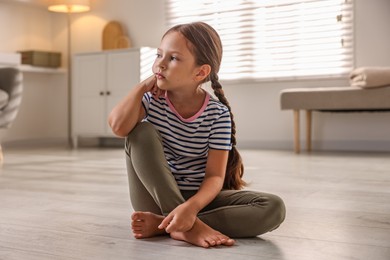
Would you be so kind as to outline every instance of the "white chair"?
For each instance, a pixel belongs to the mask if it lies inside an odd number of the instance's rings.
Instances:
[[[23,76],[21,71],[15,68],[0,68],[0,164],[3,160],[3,155],[1,145],[1,141],[7,130],[11,127],[12,123],[16,117],[19,108],[21,103],[22,98],[23,86]]]

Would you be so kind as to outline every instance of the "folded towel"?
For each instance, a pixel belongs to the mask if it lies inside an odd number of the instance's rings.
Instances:
[[[365,88],[379,87],[384,86],[390,86],[390,67],[361,67],[353,70],[350,74],[350,85],[353,86]]]

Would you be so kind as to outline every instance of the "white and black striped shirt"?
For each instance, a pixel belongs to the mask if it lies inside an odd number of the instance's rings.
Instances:
[[[146,112],[145,120],[153,124],[161,134],[165,155],[172,172],[181,190],[198,190],[204,178],[207,159],[209,149],[227,150],[231,150],[231,120],[228,108],[220,102],[214,99],[206,91],[206,97],[203,105],[199,112],[190,118],[186,119],[182,118],[177,112],[169,100],[167,95],[158,98],[154,97],[149,92],[144,94],[142,102],[144,108]]]

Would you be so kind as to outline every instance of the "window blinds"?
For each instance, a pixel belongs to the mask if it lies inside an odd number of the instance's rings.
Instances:
[[[166,0],[166,18],[168,27],[178,24],[196,21],[203,21],[214,27],[220,35],[223,44],[224,52],[221,69],[219,74],[221,79],[273,79],[292,78],[342,76],[350,72],[353,66],[353,15],[352,0],[229,0]]]

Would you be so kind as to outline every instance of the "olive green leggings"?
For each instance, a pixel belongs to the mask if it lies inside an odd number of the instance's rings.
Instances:
[[[135,211],[146,211],[161,215],[166,215],[175,208],[196,193],[196,191],[180,191],[166,160],[164,153],[160,134],[153,125],[147,122],[142,122],[137,125],[128,136],[125,143],[126,159],[131,203]],[[285,217],[285,207],[283,201],[277,196],[270,194],[244,190],[239,191],[233,190],[222,190],[216,198],[199,213],[198,217],[204,222],[214,229],[230,237],[254,237],[273,230],[279,226],[283,221]]]

